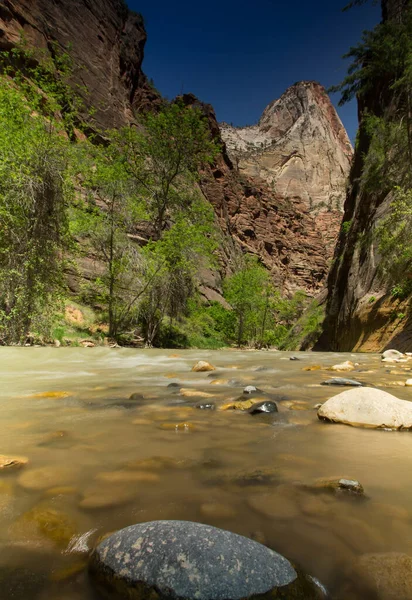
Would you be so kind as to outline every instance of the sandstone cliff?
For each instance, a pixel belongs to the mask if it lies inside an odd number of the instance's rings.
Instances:
[[[375,243],[361,244],[359,240],[371,238],[375,227],[389,210],[391,198],[387,193],[374,194],[362,192],[358,181],[363,168],[363,158],[369,147],[369,138],[362,126],[362,116],[366,111],[381,116],[390,103],[393,92],[387,81],[381,80],[375,82],[373,89],[364,100],[357,103],[360,119],[358,142],[350,175],[350,186],[345,205],[344,221],[349,225],[341,231],[335,253],[334,261],[328,280],[328,295],[324,330],[316,348],[343,351],[376,351],[392,346],[404,351],[412,350],[412,320],[409,307],[410,299],[402,302],[392,297],[388,290],[388,284],[381,275],[379,269],[379,255]],[[382,0],[383,19],[399,19],[409,0]]]
[[[324,285],[341,219],[341,200],[345,174],[351,157],[351,148],[345,132],[323,88],[315,83],[303,83],[292,87],[284,96],[266,109],[258,126],[249,169],[238,169],[227,153],[212,107],[202,104],[214,136],[222,142],[222,152],[215,165],[202,173],[201,190],[214,207],[222,231],[221,272],[203,274],[203,294],[210,299],[219,299],[221,277],[232,270],[234,255],[238,249],[257,255],[271,272],[275,283],[285,294],[300,288],[315,296]],[[0,48],[9,49],[18,44],[22,34],[29,45],[41,48],[53,55],[53,41],[66,50],[69,45],[76,64],[73,82],[87,88],[86,103],[96,108],[94,119],[101,128],[117,127],[132,120],[134,111],[155,108],[159,103],[159,97],[149,84],[142,70],[146,34],[142,17],[129,11],[122,0],[0,0]],[[90,278],[98,272],[99,266],[91,256],[84,258],[81,268],[82,277]],[[147,224],[137,231],[140,240],[150,235]],[[198,103],[194,96],[185,96],[186,103]],[[256,157],[262,158],[262,168],[256,168]],[[268,147],[261,152],[260,136]]]
[[[278,197],[290,202],[296,202],[313,216],[317,216],[317,225],[322,237],[327,256],[331,256],[335,245],[342,215],[346,189],[346,183],[353,152],[346,132],[324,88],[316,82],[299,82],[291,87],[278,99],[269,104],[264,111],[257,125],[239,128],[229,126],[225,123],[221,124],[222,137],[226,144],[230,158],[241,174],[264,180]]]
[[[85,99],[87,104],[93,106],[95,110],[94,119],[98,126],[105,128],[118,127],[132,118],[132,109],[144,109],[157,100],[158,95],[151,87],[141,69],[146,39],[146,34],[142,17],[128,10],[127,6],[123,0],[0,0],[0,49],[10,49],[22,40],[30,46],[40,47],[53,56],[53,42],[57,42],[64,52],[71,46],[70,52],[77,67],[74,74],[74,83],[79,86],[79,91],[86,90]]]

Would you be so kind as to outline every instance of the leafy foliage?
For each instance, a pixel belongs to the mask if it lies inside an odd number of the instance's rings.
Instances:
[[[146,205],[147,216],[153,223],[156,239],[160,238],[168,220],[173,220],[179,212],[187,213],[191,209],[192,193],[187,194],[188,184],[193,188],[198,176],[198,169],[204,164],[212,162],[220,149],[212,138],[206,119],[201,111],[195,107],[186,107],[179,101],[166,106],[160,113],[148,114],[142,118],[141,128],[128,128],[122,131],[120,138],[121,150],[126,157],[129,170],[137,185]]]
[[[23,341],[34,324],[41,320],[43,329],[47,329],[51,310],[62,288],[64,263],[63,251],[69,246],[67,210],[67,205],[73,194],[69,165],[69,150],[67,138],[63,134],[59,122],[50,119],[46,120],[36,115],[22,92],[5,76],[0,81],[0,336],[7,342]]]

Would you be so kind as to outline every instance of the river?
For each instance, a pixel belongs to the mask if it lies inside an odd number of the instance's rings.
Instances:
[[[342,584],[346,568],[363,553],[396,551],[412,554],[412,434],[362,429],[321,423],[313,406],[344,390],[319,385],[334,374],[324,368],[348,359],[360,365],[348,376],[376,386],[406,400],[412,400],[412,389],[399,386],[410,376],[411,364],[393,366],[381,363],[380,356],[364,354],[297,353],[298,361],[290,361],[291,353],[247,351],[176,351],[90,348],[0,348],[0,396],[1,454],[29,459],[25,467],[0,471],[0,597],[22,600],[91,600],[94,596],[87,579],[87,550],[99,537],[130,524],[158,519],[183,519],[203,522],[254,538],[279,551],[333,590]],[[219,410],[219,406],[240,397],[246,385],[255,385],[278,403],[279,413],[260,416],[232,410]],[[312,488],[320,478],[356,478],[365,488],[365,498],[319,492]],[[209,360],[217,369],[210,373],[195,373],[190,370],[197,360]],[[216,410],[195,408],[199,402],[216,404]],[[303,370],[316,364],[323,368],[311,371]],[[144,396],[128,401],[132,393]]]

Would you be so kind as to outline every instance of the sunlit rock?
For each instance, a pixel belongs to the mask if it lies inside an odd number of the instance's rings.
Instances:
[[[214,366],[209,363],[205,361],[199,361],[193,366],[192,371],[195,372],[204,372],[217,370]]]
[[[390,429],[412,429],[412,403],[404,400],[399,399],[384,391],[371,388],[363,387],[347,390],[326,401],[318,411],[318,416],[321,420],[357,426]]]

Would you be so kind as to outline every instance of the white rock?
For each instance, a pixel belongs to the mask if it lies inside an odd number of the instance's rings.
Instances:
[[[244,394],[249,394],[253,393],[257,391],[257,389],[256,387],[252,385],[249,385],[245,387],[243,391]]]
[[[357,426],[376,428],[399,429],[412,429],[412,403],[398,398],[384,391],[372,388],[363,387],[350,389],[335,396],[322,405],[318,412],[318,417],[323,420]]]
[[[406,358],[404,354],[394,349],[390,349],[383,352],[382,357],[383,361],[385,359],[392,359],[397,360]]]
[[[408,379],[405,383],[405,386],[412,386],[412,379]]]
[[[327,370],[338,371],[352,371],[355,367],[355,365],[350,361],[344,361],[346,362],[340,364],[334,365]]]

